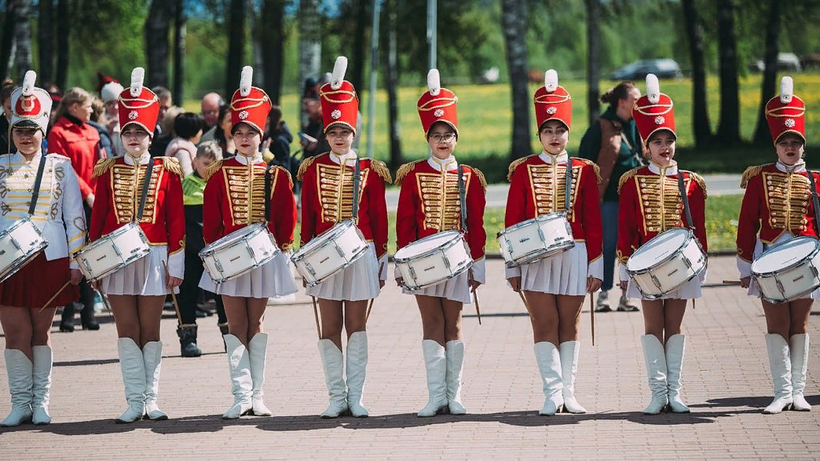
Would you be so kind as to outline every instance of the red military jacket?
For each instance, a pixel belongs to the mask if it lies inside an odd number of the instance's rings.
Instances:
[[[516,160],[509,166],[508,179],[511,183],[507,203],[505,218],[505,227],[509,227],[526,220],[550,213],[565,211],[566,166],[569,158],[566,153],[554,157],[543,152]],[[602,223],[598,193],[598,185],[601,179],[597,165],[587,159],[572,158],[573,179],[571,193],[571,208],[566,215],[572,229],[573,236],[576,242],[585,242],[589,264],[601,259],[603,242]]]
[[[392,183],[389,171],[382,161],[357,158],[353,151],[343,157],[329,152],[305,160],[301,165],[297,177],[302,183],[302,204],[301,245],[305,244],[343,220],[352,218],[353,198],[353,176],[355,161],[359,162],[360,172],[358,226],[367,241],[374,241],[377,257],[381,258],[387,251],[388,230],[387,211],[385,196],[385,183]]]
[[[140,226],[151,245],[168,245],[169,271],[173,277],[181,277],[180,264],[171,261],[173,256],[179,254],[179,260],[184,262],[185,223],[181,182],[182,171],[176,158],[162,157],[151,158],[147,152],[139,158],[139,164],[135,166],[133,158],[128,155],[122,157],[101,159],[94,168],[93,176],[97,179],[94,202],[89,229],[89,241],[92,242],[135,220],[139,205],[148,161],[154,162],[146,200]]]
[[[621,177],[619,184],[619,207],[617,253],[619,262],[625,264],[631,255],[642,245],[655,236],[669,229],[687,227],[685,213],[679,186],[677,164],[662,168],[653,163],[648,166],[630,170]],[[694,227],[693,231],[703,250],[708,251],[705,223],[705,211],[706,189],[705,182],[698,174],[683,170],[684,183]]]
[[[266,221],[265,210],[265,177],[266,165],[260,153],[250,162],[242,155],[214,163],[209,168],[204,178],[207,182],[203,195],[203,237],[206,244],[212,243],[224,236],[249,225]],[[267,225],[281,251],[288,251],[292,246],[296,223],[296,205],[292,190],[292,181],[289,171],[274,165],[270,170],[271,186],[270,206],[271,218]]]
[[[425,159],[403,165],[397,172],[396,183],[401,185],[396,219],[397,243],[399,249],[417,240],[443,231],[454,230],[465,231],[465,236],[473,259],[477,261],[485,256],[486,233],[483,224],[483,218],[486,201],[486,181],[483,175],[478,169],[465,165],[461,165],[463,177],[467,215],[467,229],[462,229],[461,210],[455,157],[450,157],[447,162],[435,158]]]
[[[746,189],[743,200],[738,221],[737,238],[737,257],[750,265],[758,236],[763,243],[770,244],[776,241],[786,233],[796,236],[818,236],[808,176],[804,163],[789,167],[779,163],[749,167],[742,175],[741,187]],[[816,182],[820,182],[820,175],[813,173]]]

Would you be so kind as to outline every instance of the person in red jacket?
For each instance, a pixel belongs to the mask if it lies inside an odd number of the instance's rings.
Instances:
[[[766,115],[777,156],[777,163],[749,167],[743,174],[741,187],[746,189],[738,221],[737,238],[737,263],[742,285],[751,295],[760,296],[760,292],[752,276],[751,263],[769,247],[783,243],[800,236],[817,237],[818,231],[809,174],[803,159],[806,141],[805,128],[805,103],[793,93],[792,77],[783,77],[780,95],[771,99],[766,105]],[[813,300],[820,297],[820,288],[799,299],[775,304],[761,298],[767,326],[766,342],[774,388],[774,400],[764,409],[764,413],[778,413],[790,407],[799,411],[808,411],[812,408],[804,396],[809,350],[809,337],[807,330]],[[811,172],[815,184],[820,181],[819,173]]]
[[[597,165],[586,159],[570,158],[566,151],[571,123],[572,101],[568,92],[558,84],[558,77],[553,69],[545,73],[545,85],[537,90],[534,99],[539,138],[544,152],[517,160],[509,166],[508,178],[511,182],[505,217],[506,228],[545,214],[565,212],[575,240],[575,247],[558,255],[528,264],[507,268],[506,277],[514,291],[522,291],[527,302],[533,327],[534,349],[543,383],[546,400],[538,414],[553,415],[563,408],[569,413],[586,413],[585,409],[575,400],[574,389],[580,346],[578,335],[581,308],[585,295],[599,290],[603,276],[602,252],[603,238],[598,190],[600,178]],[[568,164],[572,169],[572,181],[570,209],[565,206],[566,174]]]
[[[338,57],[331,80],[320,88],[320,98],[324,120],[324,130],[332,151],[306,159],[301,165],[296,178],[302,182],[302,200],[301,243],[305,244],[344,220],[353,219],[366,240],[370,243],[367,253],[352,264],[321,283],[306,290],[308,295],[318,298],[322,324],[319,348],[330,398],[330,406],[320,415],[324,418],[334,418],[349,412],[355,417],[367,417],[368,413],[361,403],[368,356],[366,326],[366,314],[368,301],[378,296],[386,278],[388,226],[384,184],[392,182],[387,166],[378,160],[360,159],[352,148],[358,111],[358,97],[352,84],[344,79],[347,63],[346,57]],[[358,216],[353,216],[353,175],[357,161],[360,169]],[[347,384],[343,378],[344,366],[341,337],[343,325],[348,335],[346,368]]]
[[[203,272],[199,287],[222,296],[230,332],[224,336],[228,356],[234,402],[230,409],[222,415],[224,419],[235,419],[247,413],[269,417],[272,413],[263,402],[263,391],[268,335],[261,330],[268,298],[296,293],[297,289],[283,252],[288,251],[292,245],[296,222],[296,204],[291,190],[292,182],[289,172],[281,167],[271,167],[269,174],[271,197],[265,197],[266,166],[259,148],[265,121],[271,108],[270,99],[264,91],[251,85],[253,71],[251,67],[244,67],[239,87],[233,95],[231,102],[232,136],[236,143],[237,153],[235,157],[215,163],[208,169],[203,199],[203,237],[206,244],[210,244],[234,232],[256,223],[266,223],[281,251],[268,263],[236,278],[218,284],[214,283],[207,271]],[[269,200],[270,216],[266,216],[265,200]]]
[[[89,242],[94,241],[138,219],[140,198],[145,180],[149,181],[147,197],[139,225],[150,244],[150,254],[99,280],[97,284],[108,296],[113,310],[118,334],[118,349],[128,408],[116,421],[122,423],[129,423],[145,417],[155,420],[167,419],[167,415],[157,407],[157,399],[161,360],[160,322],[165,296],[172,291],[177,292],[184,273],[185,224],[181,183],[182,172],[177,160],[169,157],[151,158],[149,150],[159,111],[159,100],[150,89],[143,87],[144,70],[136,67],[132,74],[131,86],[123,91],[118,98],[119,118],[124,121],[121,132],[126,152],[122,157],[102,159],[94,168],[94,176],[97,180],[94,205],[89,228]],[[146,178],[148,162],[152,162],[150,178]]]
[[[458,164],[453,153],[458,141],[457,98],[453,92],[441,87],[438,70],[432,68],[428,75],[428,90],[418,99],[418,112],[432,153],[429,158],[402,165],[397,172],[396,183],[401,185],[396,221],[398,248],[443,231],[456,230],[464,232],[473,260],[470,270],[452,279],[414,292],[404,289],[404,293],[415,294],[421,315],[423,331],[422,343],[426,370],[429,400],[417,416],[428,417],[447,411],[451,414],[465,414],[466,410],[461,401],[461,392],[464,349],[461,325],[463,304],[471,302],[470,292],[486,281],[485,260],[486,233],[483,227],[483,217],[486,200],[486,180],[479,169]],[[461,192],[466,203],[466,228],[462,228]],[[463,179],[463,191],[459,191],[459,174]],[[401,287],[402,282],[397,272],[397,281]]]
[[[657,235],[670,229],[687,227],[684,205],[681,196],[678,176],[682,174],[691,214],[694,234],[704,252],[708,250],[705,225],[705,209],[706,189],[704,180],[695,173],[678,169],[677,163],[673,160],[676,148],[675,120],[672,100],[660,91],[657,78],[651,74],[647,78],[647,94],[638,99],[632,111],[640,134],[649,151],[649,166],[633,169],[623,175],[619,183],[619,224],[617,249],[620,283],[630,298],[643,298],[635,285],[630,279],[626,267],[627,260],[642,245]],[[682,287],[654,300],[642,299],[645,330],[642,342],[652,399],[644,414],[656,414],[668,408],[672,412],[685,413],[690,411],[681,399],[681,372],[683,365],[685,338],[681,333],[681,325],[688,299],[701,298],[701,285],[707,274],[705,270]]]

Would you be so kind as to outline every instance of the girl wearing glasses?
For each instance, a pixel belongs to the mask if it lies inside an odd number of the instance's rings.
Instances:
[[[454,230],[464,232],[474,262],[470,270],[450,280],[414,292],[403,290],[415,295],[421,316],[423,332],[422,348],[426,368],[429,402],[418,414],[419,417],[430,417],[440,413],[465,414],[466,410],[461,401],[461,393],[464,347],[461,325],[463,304],[471,302],[470,292],[485,282],[485,252],[486,234],[483,227],[486,187],[484,176],[478,169],[458,164],[453,153],[458,141],[456,97],[452,91],[441,87],[438,70],[432,68],[428,74],[428,90],[418,100],[418,112],[432,153],[429,158],[406,164],[399,168],[396,180],[401,186],[396,225],[399,249],[417,240],[443,231]],[[462,228],[462,194],[466,203],[466,228]],[[402,287],[402,281],[397,274],[397,283]]]

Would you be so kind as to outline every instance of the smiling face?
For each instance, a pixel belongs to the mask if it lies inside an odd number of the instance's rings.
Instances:
[[[440,159],[444,159],[450,156],[453,152],[457,144],[457,137],[455,132],[452,127],[445,123],[438,122],[433,125],[428,133],[428,145],[430,146],[433,156]]]
[[[539,132],[539,139],[545,151],[549,154],[554,155],[558,155],[564,152],[569,138],[569,131],[563,123],[557,120],[550,120],[543,124]]]
[[[662,130],[657,132],[651,136],[648,142],[648,146],[650,155],[650,161],[662,167],[667,167],[671,162],[675,154],[676,146],[676,138],[672,133],[666,130]]]
[[[354,137],[353,131],[345,127],[337,125],[330,128],[325,134],[327,140],[333,153],[339,155],[344,155],[350,152]]]
[[[804,152],[804,144],[802,139],[796,135],[792,134],[786,134],[781,137],[775,145],[776,150],[779,161],[787,165],[793,165],[797,163],[802,159]]]
[[[133,157],[139,157],[148,151],[151,141],[148,131],[137,125],[133,124],[128,126],[121,132],[121,136],[126,152]]]
[[[25,156],[30,156],[36,154],[41,148],[43,137],[42,130],[35,128],[15,128],[12,129],[13,141],[19,152]]]
[[[238,123],[233,132],[233,139],[238,153],[247,157],[254,157],[259,150],[259,146],[261,142],[261,134],[247,123]]]

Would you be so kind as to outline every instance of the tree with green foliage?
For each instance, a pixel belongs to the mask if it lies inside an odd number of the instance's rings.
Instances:
[[[524,0],[502,0],[502,26],[507,45],[507,61],[512,92],[513,122],[511,151],[510,158],[514,159],[527,156],[531,154],[529,117],[530,113],[530,98],[528,92],[528,74],[526,34],[526,27],[521,26],[527,23],[525,4]]]

